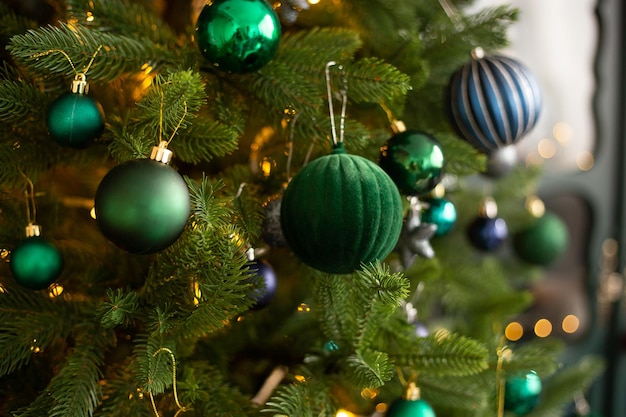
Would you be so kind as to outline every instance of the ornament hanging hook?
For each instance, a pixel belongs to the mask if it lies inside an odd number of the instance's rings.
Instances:
[[[347,94],[348,86],[346,76],[342,80],[343,84],[341,90],[339,91],[342,101],[342,106],[340,120],[340,124],[339,137],[337,136],[337,132],[334,113],[334,107],[333,103],[331,82],[330,75],[330,67],[337,65],[340,70],[344,70],[343,66],[338,64],[334,61],[329,61],[325,67],[326,85],[327,89],[329,113],[331,124],[331,132],[333,144],[335,146],[344,141],[345,123],[347,104]]]

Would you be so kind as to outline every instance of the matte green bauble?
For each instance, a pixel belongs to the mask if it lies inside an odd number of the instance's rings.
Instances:
[[[393,249],[399,237],[403,221],[402,201],[396,186],[386,173],[374,163],[360,156],[347,154],[340,144],[331,154],[317,159],[305,166],[291,181],[283,196],[281,207],[281,225],[285,239],[297,257],[306,264],[323,272],[340,274],[349,273],[360,268],[361,264],[385,258]]]
[[[435,413],[429,403],[420,399],[414,400],[402,399],[398,399],[391,404],[387,412],[386,417],[435,417]]]
[[[258,70],[270,61],[277,50],[280,40],[280,22],[271,5],[266,0],[214,0],[205,5],[198,18],[196,30],[198,44],[201,52],[209,62],[224,71],[238,73],[246,73]]]
[[[516,234],[513,239],[513,244],[515,252],[520,258],[530,263],[541,265],[547,265],[554,261],[566,251],[568,245],[569,235],[567,227],[559,217],[551,213],[546,213],[540,218],[536,219],[530,227]]]
[[[48,109],[46,120],[47,127],[52,138],[58,143],[63,146],[75,148],[83,148],[87,146],[102,134],[104,127],[104,113],[100,104],[94,99],[84,94],[68,92],[62,95],[52,102]]]
[[[409,195],[418,195],[431,191],[440,181],[443,175],[444,157],[441,145],[435,138],[425,133],[413,130],[408,130],[391,137],[381,150],[379,165],[391,177],[402,193]]]
[[[38,236],[33,236],[19,242],[11,252],[9,267],[16,281],[24,287],[34,290],[40,290],[46,288],[55,281],[61,273],[63,268],[63,259],[61,254],[58,249],[49,242],[43,238]]]
[[[153,253],[167,248],[182,234],[190,213],[190,199],[188,189],[184,180],[173,168],[166,164],[149,159],[128,161],[113,168],[105,176],[98,187],[95,198],[96,221],[104,236],[119,247],[131,253],[142,254]]]
[[[453,227],[457,219],[457,213],[455,205],[449,200],[442,198],[435,198],[426,201],[427,205],[428,205],[426,209],[422,214],[421,218],[422,222],[427,223],[434,224],[438,227],[434,236],[442,236],[448,233]]]
[[[540,378],[533,370],[525,374],[507,379],[505,383],[505,400],[504,408],[520,416],[527,414],[537,405],[542,389],[542,383]]]

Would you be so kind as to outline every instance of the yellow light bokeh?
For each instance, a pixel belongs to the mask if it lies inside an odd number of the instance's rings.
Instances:
[[[298,306],[297,311],[300,312],[310,312],[311,310],[311,309],[306,303],[302,303]]]
[[[54,298],[59,296],[63,293],[64,289],[62,285],[55,283],[49,287],[49,296],[50,298]]]
[[[538,143],[537,150],[540,156],[545,159],[549,159],[554,157],[556,155],[557,149],[555,142],[551,139],[545,138]]]
[[[380,413],[384,413],[387,411],[388,407],[386,403],[378,403],[375,408],[376,412]]]
[[[534,329],[534,331],[537,337],[544,338],[549,336],[552,332],[552,323],[548,320],[544,318],[543,319],[539,319],[535,324]]]
[[[516,322],[511,322],[506,326],[505,331],[505,336],[508,340],[513,341],[517,341],[521,339],[523,335],[524,331],[523,327],[520,323]]]
[[[306,377],[305,377],[302,375],[295,375],[294,377],[298,382],[302,383],[306,381]]]
[[[356,416],[352,413],[342,409],[341,409],[337,411],[336,417],[353,417]]]
[[[90,216],[94,219],[96,219],[96,212],[95,207],[92,207],[90,211]]]
[[[553,134],[555,138],[558,142],[563,144],[569,142],[571,139],[573,134],[573,130],[571,126],[564,122],[557,122],[553,127]]]
[[[576,164],[578,168],[582,171],[588,171],[592,169],[595,163],[594,157],[592,153],[588,151],[582,151],[577,155],[576,160]]]
[[[571,334],[576,332],[579,328],[580,324],[580,320],[574,315],[570,314],[565,317],[562,322],[562,328],[565,333]]]
[[[308,0],[308,3],[312,5],[318,4],[321,1],[319,0]]]

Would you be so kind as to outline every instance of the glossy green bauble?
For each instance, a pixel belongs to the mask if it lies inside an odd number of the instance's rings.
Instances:
[[[391,177],[402,193],[409,195],[417,195],[429,192],[440,182],[444,171],[444,157],[441,145],[435,138],[425,133],[413,130],[408,130],[391,137],[381,150],[379,165]]]
[[[522,259],[530,263],[540,265],[547,265],[551,263],[564,253],[567,248],[569,239],[569,235],[567,227],[559,217],[552,213],[546,213],[540,218],[536,219],[532,225],[526,229],[514,235],[513,242],[513,246],[516,254]]]
[[[95,198],[96,221],[103,235],[117,246],[131,253],[142,254],[152,253],[165,249],[178,239],[185,227],[190,213],[190,199],[187,186],[180,174],[168,165],[149,159],[127,161],[113,168],[105,175],[98,187]]]
[[[520,416],[527,414],[535,407],[538,402],[542,389],[542,383],[540,378],[533,370],[522,375],[513,377],[506,380],[505,385],[505,401],[504,408]]]
[[[386,417],[435,417],[435,413],[429,403],[420,399],[416,400],[398,399],[391,404],[387,412]]]
[[[434,224],[438,227],[434,236],[442,236],[448,233],[453,227],[457,219],[457,213],[455,205],[449,200],[442,198],[435,198],[425,201],[429,205],[422,214],[421,219],[423,223],[429,223]]]
[[[283,196],[280,217],[284,237],[295,254],[302,262],[323,272],[341,274],[350,273],[366,264],[386,257],[393,249],[399,237],[403,221],[402,201],[396,186],[386,173],[374,163],[360,156],[347,154],[340,145],[329,155],[316,159],[304,167],[291,181]]]
[[[75,148],[84,148],[90,144],[101,135],[104,129],[104,113],[100,104],[94,99],[84,94],[68,92],[62,95],[52,102],[48,109],[46,120],[47,127],[52,138],[58,143],[63,146]]]
[[[16,281],[24,287],[34,290],[40,290],[46,288],[55,281],[61,273],[63,268],[63,259],[59,250],[49,242],[41,237],[33,236],[19,242],[11,252],[9,267]]]
[[[214,0],[205,5],[198,18],[196,29],[197,40],[201,52],[209,62],[224,71],[238,73],[246,73],[258,70],[270,61],[274,55],[279,45],[281,29],[279,20],[271,5],[266,0]]]

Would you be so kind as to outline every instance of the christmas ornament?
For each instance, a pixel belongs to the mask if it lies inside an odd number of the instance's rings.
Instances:
[[[435,234],[437,229],[437,225],[430,223],[421,222],[421,204],[416,197],[410,197],[410,206],[403,224],[400,236],[395,247],[395,251],[399,253],[401,262],[404,270],[408,269],[413,263],[418,255],[419,256],[429,259],[434,257],[435,253],[429,241]]]
[[[567,228],[561,219],[556,215],[552,213],[545,213],[543,216],[534,220],[533,224],[526,229],[515,234],[513,238],[513,246],[516,254],[522,259],[532,264],[547,265],[551,263],[564,253],[567,248],[569,236]]]
[[[408,130],[397,134],[388,140],[381,150],[379,164],[387,174],[391,177],[402,193],[409,195],[418,195],[432,190],[439,182],[443,176],[444,157],[441,145],[436,139],[425,133],[413,130]]]
[[[277,9],[280,17],[283,23],[289,26],[295,24],[297,20],[299,13],[304,10],[308,10],[310,6],[309,2],[306,0],[287,0],[280,2]]]
[[[508,235],[508,229],[505,220],[497,216],[497,207],[494,200],[490,199],[486,199],[483,203],[479,216],[472,221],[467,230],[469,239],[473,246],[479,249],[487,251],[492,251],[498,248],[504,242]]]
[[[196,32],[200,51],[209,62],[222,70],[237,73],[246,73],[258,70],[270,61],[274,55],[278,47],[280,39],[280,23],[276,14],[270,4],[263,0],[214,0],[205,5],[198,18]]]
[[[457,213],[456,208],[452,202],[444,198],[436,198],[425,201],[426,208],[421,217],[422,222],[437,225],[435,236],[442,236],[448,233],[453,227],[457,219]]]
[[[272,197],[263,204],[265,215],[261,227],[261,239],[270,246],[275,248],[286,247],[287,243],[283,234],[280,222],[280,216],[282,196],[278,195]]]
[[[95,199],[96,220],[104,236],[119,247],[131,253],[140,254],[150,254],[164,249],[171,245],[182,233],[190,213],[190,198],[186,184],[182,177],[168,165],[172,154],[166,147],[166,142],[162,141],[160,145],[154,148],[150,159],[131,160],[114,167],[105,175],[97,189]]]
[[[527,373],[507,379],[505,383],[505,387],[504,408],[520,416],[527,414],[537,405],[542,389],[542,383],[540,378],[533,370]]]
[[[518,161],[518,155],[517,150],[514,145],[510,145],[491,151],[488,157],[487,166],[485,174],[490,177],[495,178],[502,178],[509,174],[517,165]]]
[[[47,111],[46,124],[51,137],[60,145],[75,148],[84,148],[101,135],[104,129],[104,113],[100,104],[94,99],[87,95],[88,87],[84,74],[78,74],[72,84],[71,91],[60,96],[51,103]]]
[[[435,413],[429,403],[421,399],[420,398],[420,392],[414,383],[410,383],[404,398],[398,399],[391,403],[387,412],[386,417],[435,417]]]
[[[49,242],[40,236],[40,227],[37,225],[29,224],[26,229],[27,238],[19,242],[11,252],[9,267],[17,283],[26,288],[34,290],[41,290],[46,288],[54,282],[61,274],[63,267],[63,259],[61,254],[57,248]]]
[[[251,280],[255,288],[250,295],[255,300],[254,309],[261,309],[267,306],[275,296],[277,288],[277,278],[274,270],[268,262],[261,260],[253,260],[249,266],[252,275]]]
[[[452,125],[459,135],[477,149],[487,153],[494,150],[514,143],[531,130],[537,121],[541,108],[541,95],[537,82],[528,69],[516,60],[502,56],[486,56],[481,48],[476,48],[472,53],[472,60],[457,70],[452,76],[447,88],[447,99],[448,115]]]

